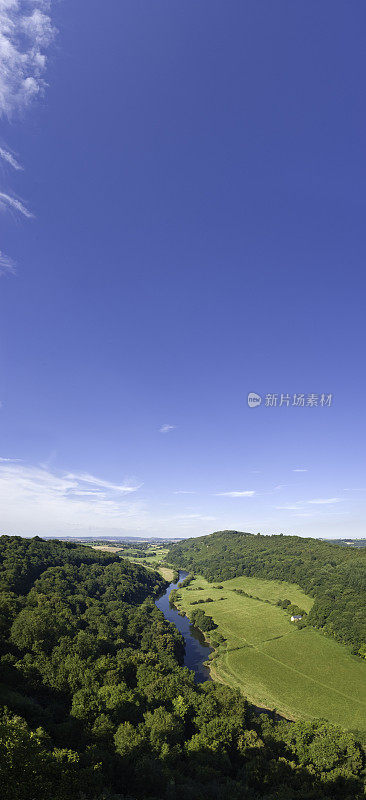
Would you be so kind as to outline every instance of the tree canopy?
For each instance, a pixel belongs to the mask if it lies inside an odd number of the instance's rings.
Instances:
[[[366,598],[366,548],[350,548],[340,547],[336,544],[314,539],[291,536],[276,535],[272,536],[256,535],[234,531],[220,531],[207,536],[186,540],[171,546],[166,559],[174,565],[201,574],[209,581],[228,580],[238,576],[257,577],[287,581],[298,584],[305,592],[314,597],[314,602],[306,622],[343,643],[351,646],[352,652],[360,655],[366,640],[366,620],[365,616]]]
[[[238,691],[210,681],[196,686],[193,674],[183,666],[184,641],[174,626],[167,622],[153,601],[168,585],[159,575],[115,556],[64,542],[0,537],[0,782],[3,800],[171,800],[180,794],[188,800],[328,800],[355,800],[362,797],[363,749],[357,737],[322,722],[294,723],[259,714]]]

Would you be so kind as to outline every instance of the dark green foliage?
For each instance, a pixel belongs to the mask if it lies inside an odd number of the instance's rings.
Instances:
[[[171,563],[203,575],[208,581],[228,580],[238,576],[244,576],[283,580],[298,584],[304,591],[315,598],[313,606],[307,618],[307,623],[321,629],[327,634],[350,646],[355,655],[366,641],[366,619],[364,611],[366,605],[365,580],[366,548],[347,548],[323,541],[292,536],[259,536],[233,531],[222,531],[211,535],[188,540],[170,546],[168,557]]]
[[[167,623],[152,599],[168,585],[159,575],[111,555],[63,543],[1,537],[0,542],[0,577],[3,589],[0,599],[1,672],[0,698],[3,708],[0,718],[0,784],[4,800],[171,800],[180,795],[187,800],[334,800],[361,800],[363,751],[353,736],[323,723],[278,723],[266,716],[259,717],[239,692],[211,681],[196,687],[191,672],[182,666],[183,642],[175,627]],[[210,625],[210,618],[196,608],[198,625]]]
[[[197,609],[191,612],[190,621],[203,632],[207,632],[215,629],[218,627],[210,616],[206,615],[202,609]]]
[[[187,577],[180,582],[178,584],[178,588],[184,588],[188,586],[192,581],[194,577],[194,575],[192,574],[188,574]]]

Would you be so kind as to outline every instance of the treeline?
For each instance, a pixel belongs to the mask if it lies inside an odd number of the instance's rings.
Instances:
[[[202,609],[194,609],[190,614],[190,619],[193,625],[197,627],[203,632],[208,632],[214,630],[218,627],[213,620],[211,616],[207,615]]]
[[[178,583],[178,588],[185,588],[193,581],[194,577],[194,575],[192,574],[188,574],[187,577]]]
[[[175,628],[166,621],[153,600],[168,585],[157,573],[147,571],[116,556],[67,543],[0,537],[0,701],[0,782],[3,800],[176,800],[177,795],[189,800],[309,800],[361,800],[364,752],[354,736],[322,722],[292,724],[258,714],[238,692],[213,682],[195,686],[192,672],[183,667],[183,639]]]
[[[287,614],[291,615],[297,615],[301,617],[301,628],[304,624],[307,616],[307,612],[303,609],[295,604],[291,603],[290,599],[281,599],[277,601],[276,605],[284,610]]]
[[[351,646],[353,652],[363,654],[366,640],[366,627],[365,608],[366,604],[365,581],[366,548],[355,549],[339,547],[335,544],[313,539],[282,535],[272,536],[253,535],[234,531],[224,531],[171,545],[167,558],[178,567],[202,574],[209,581],[226,580],[239,576],[248,576],[289,581],[298,584],[305,592],[314,597],[314,603],[306,622],[322,630],[339,641]]]

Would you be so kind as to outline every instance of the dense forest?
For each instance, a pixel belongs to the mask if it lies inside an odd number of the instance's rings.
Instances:
[[[155,606],[154,600],[168,585],[158,574],[114,556],[70,543],[1,536],[0,541],[0,782],[3,800],[174,800],[179,797],[189,800],[354,800],[363,796],[364,752],[356,737],[324,722],[293,723],[258,713],[239,692],[211,681],[195,686],[193,674],[182,665],[184,648],[182,637]]]
[[[170,547],[166,560],[177,566],[201,574],[209,581],[231,579],[238,576],[253,576],[270,579],[285,580],[299,585],[305,592],[314,597],[314,604],[307,618],[307,623],[322,630],[339,641],[351,646],[353,654],[364,654],[366,639],[366,619],[365,615],[366,599],[365,584],[366,548],[353,549],[314,539],[279,535],[273,536],[255,535],[234,531],[220,531],[207,536],[186,540]]]

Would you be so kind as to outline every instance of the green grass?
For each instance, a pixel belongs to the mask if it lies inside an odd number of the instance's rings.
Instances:
[[[166,556],[168,552],[168,549],[163,547],[152,546],[144,548],[144,552],[146,552],[146,556],[145,560],[152,564],[160,563]]]
[[[215,588],[219,582],[211,584],[199,576],[185,589],[181,590],[178,605],[189,616],[194,608],[201,608],[214,619],[219,628],[212,634],[221,633],[227,642],[217,649],[218,656],[212,661],[212,676],[232,686],[239,687],[248,698],[257,705],[276,709],[282,714],[297,719],[324,718],[347,729],[366,730],[366,663],[351,655],[346,648],[312,628],[297,629],[283,610],[262,600],[275,601],[286,598],[309,612],[313,601],[297,586],[284,582],[242,577],[220,583],[222,589]],[[239,588],[262,599],[256,600],[234,593],[233,588]],[[205,599],[210,596],[214,602],[197,606],[190,606],[192,601]]]
[[[138,550],[132,548],[126,551],[120,553],[120,555],[135,563],[148,568],[155,569],[166,579],[164,580],[172,581],[174,573],[173,569],[161,564],[164,560],[168,552],[167,548],[155,545],[156,546],[145,546],[143,549],[146,554],[143,558],[136,557],[139,552]]]
[[[138,565],[151,569],[157,570],[165,580],[172,581],[174,576],[173,569],[161,564],[165,558],[168,552],[167,548],[158,545],[152,546],[148,545],[142,549],[146,555],[142,558],[138,556],[141,551],[137,548],[132,547],[122,547],[111,545],[92,544],[93,549],[115,553],[122,557]]]

